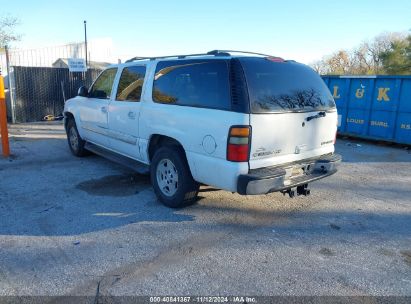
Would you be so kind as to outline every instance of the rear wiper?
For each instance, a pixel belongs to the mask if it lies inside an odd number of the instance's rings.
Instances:
[[[310,121],[310,120],[319,118],[324,117],[326,116],[326,112],[320,112],[315,115],[311,116],[310,116],[306,118],[306,121]]]

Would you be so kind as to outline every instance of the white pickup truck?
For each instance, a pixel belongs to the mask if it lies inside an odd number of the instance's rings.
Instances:
[[[123,64],[113,65],[102,72],[89,89],[81,86],[78,96],[67,101],[64,110],[65,125],[69,146],[75,156],[84,156],[88,150],[124,164],[134,169],[150,172],[153,188],[160,201],[170,207],[183,207],[195,201],[201,183],[245,195],[256,195],[279,191],[292,195],[309,195],[308,183],[328,176],[336,172],[341,157],[333,152],[337,128],[337,113],[334,101],[328,89],[319,76],[310,68],[300,63],[262,54],[232,51],[212,51],[204,54],[184,55],[150,58],[134,58]]]

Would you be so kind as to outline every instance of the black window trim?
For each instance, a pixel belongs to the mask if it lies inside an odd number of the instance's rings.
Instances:
[[[117,84],[113,101],[120,103],[125,103],[123,102],[130,103],[128,102],[135,103],[140,103],[143,95],[144,95],[144,92],[147,80],[147,65],[145,64],[135,64],[133,65],[127,65],[118,70],[118,72],[120,71],[118,78]],[[139,101],[123,100],[118,100],[117,97],[118,90],[121,78],[122,75],[124,70],[128,68],[132,68],[133,67],[143,67],[145,68],[145,72],[144,77],[140,99]]]
[[[231,58],[229,62],[229,78],[231,105],[231,112],[243,113],[246,114],[251,114],[251,107],[249,95],[248,85],[243,66],[241,62],[238,58]],[[237,89],[237,94],[240,94],[239,98],[243,100],[236,104],[234,103],[233,92],[234,88]],[[234,78],[238,79],[237,80],[234,87]],[[236,75],[233,69],[237,68]],[[238,86],[243,86],[242,91]]]

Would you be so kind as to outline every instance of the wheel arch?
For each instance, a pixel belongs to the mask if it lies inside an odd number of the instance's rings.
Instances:
[[[162,146],[174,146],[179,148],[183,151],[186,158],[187,159],[186,153],[184,148],[182,144],[176,139],[172,137],[166,135],[160,134],[152,134],[150,137],[148,147],[148,160],[151,162],[152,159],[156,150]]]
[[[67,111],[63,113],[64,117],[64,127],[67,132],[67,125],[69,120],[71,119],[75,120],[74,114],[68,111]]]
[[[196,175],[195,166],[194,162],[190,159],[189,155],[187,155],[187,152],[183,145],[180,141],[173,137],[162,134],[155,133],[150,136],[147,151],[147,155],[149,163],[151,163],[153,157],[156,150],[162,146],[173,146],[180,149],[181,150],[190,169],[192,175],[195,180]]]

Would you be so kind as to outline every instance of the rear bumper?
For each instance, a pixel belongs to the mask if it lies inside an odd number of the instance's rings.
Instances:
[[[294,163],[276,167],[272,167],[250,170],[248,174],[240,175],[237,184],[237,193],[245,195],[251,195],[266,194],[272,192],[280,191],[292,188],[297,186],[306,184],[311,182],[331,175],[337,172],[337,166],[341,161],[342,157],[338,154],[332,154],[313,159],[304,160]],[[293,177],[291,172],[296,169],[302,170],[303,173],[297,176]]]

